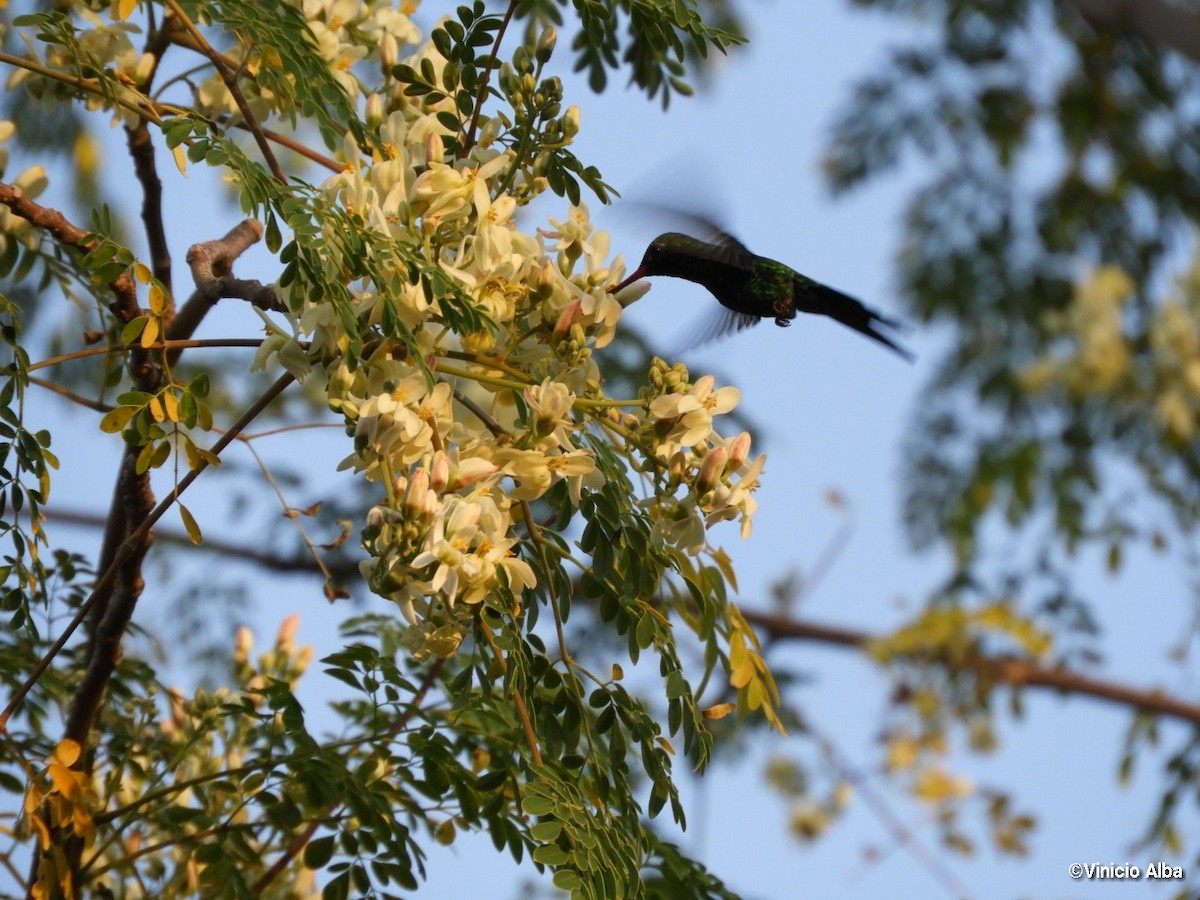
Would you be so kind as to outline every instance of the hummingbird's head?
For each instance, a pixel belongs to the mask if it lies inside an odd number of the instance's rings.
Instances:
[[[649,276],[662,275],[680,276],[686,274],[689,249],[704,246],[703,242],[681,233],[664,233],[653,240],[648,247],[637,269],[618,285],[610,289],[614,293],[618,292],[639,279]]]
[[[685,235],[677,233],[665,233],[654,239],[645,252],[638,270],[643,276],[672,274],[676,273],[671,261],[676,260],[687,244],[696,240]]]

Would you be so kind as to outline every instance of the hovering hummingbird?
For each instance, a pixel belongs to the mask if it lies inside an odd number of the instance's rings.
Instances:
[[[876,329],[877,324],[894,330],[903,326],[897,321],[883,316],[851,297],[800,274],[785,264],[752,253],[739,241],[704,220],[690,216],[711,231],[714,240],[706,241],[677,232],[663,233],[652,241],[637,269],[611,291],[617,292],[643,277],[661,275],[683,278],[706,287],[725,309],[710,329],[706,330],[701,342],[755,325],[763,318],[773,318],[777,326],[787,327],[799,312],[826,315],[888,347],[911,362],[913,354]]]

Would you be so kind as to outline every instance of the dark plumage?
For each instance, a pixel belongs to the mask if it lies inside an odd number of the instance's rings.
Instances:
[[[733,237],[712,227],[715,240],[705,241],[680,233],[671,232],[660,235],[649,245],[638,268],[613,290],[618,291],[642,277],[661,275],[683,278],[706,287],[726,309],[725,313],[705,337],[709,339],[756,324],[763,318],[773,318],[778,326],[788,326],[799,312],[826,315],[888,347],[909,361],[914,358],[911,353],[877,330],[877,326],[895,329],[901,327],[899,322],[885,317],[865,306],[860,301],[802,275],[782,263],[754,254]]]

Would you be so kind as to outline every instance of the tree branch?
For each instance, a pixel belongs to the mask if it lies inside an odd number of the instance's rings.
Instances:
[[[1137,689],[1109,680],[1089,676],[1063,668],[1052,668],[1014,657],[977,657],[963,660],[958,665],[998,682],[1017,687],[1025,686],[1052,690],[1062,694],[1075,694],[1155,714],[1179,719],[1194,725],[1200,725],[1200,705],[1172,697],[1157,689]],[[743,610],[746,620],[776,639],[804,640],[852,649],[862,649],[878,638],[866,632],[796,620],[783,615]]]
[[[1172,49],[1200,63],[1200,18],[1194,12],[1161,0],[1067,0],[1089,23],[1107,30],[1119,32],[1132,32],[1148,42]]]
[[[1026,686],[1051,690],[1061,694],[1077,695],[1176,719],[1200,726],[1200,705],[1177,698],[1157,689],[1138,689],[1110,680],[1089,676],[1063,668],[1051,668],[1013,657],[979,657],[963,661],[960,666],[1014,687]],[[801,640],[859,651],[882,637],[863,631],[790,618],[784,615],[741,609],[746,621],[778,640]],[[200,548],[252,563],[273,571],[324,575],[308,556],[286,556],[239,544],[207,540]],[[325,563],[328,573],[350,581],[360,576],[357,560],[350,559],[342,563]],[[82,513],[51,509],[47,514],[48,519],[84,525],[94,524],[95,520]],[[164,533],[161,538],[183,545],[191,543],[185,535]]]
[[[166,6],[170,8],[174,17],[181,24],[195,44],[195,48],[211,61],[219,76],[228,89],[257,144],[271,172],[280,183],[286,184],[287,179],[281,168],[259,123],[250,108],[237,82],[237,76],[226,61],[223,55],[212,47],[176,0],[165,0]]]
[[[167,329],[165,336],[167,340],[184,340],[191,337],[203,319],[219,300],[226,297],[246,300],[262,310],[286,311],[273,286],[254,280],[246,280],[232,277],[233,262],[262,237],[264,227],[255,219],[245,219],[222,238],[193,245],[189,250],[186,258],[197,288],[179,310]],[[182,350],[175,350],[168,354],[168,360],[173,364]]]
[[[162,184],[157,172],[154,148],[148,126],[144,120],[140,120],[137,126],[127,130],[127,144],[134,163],[135,175],[142,186],[143,200],[141,214],[146,235],[153,274],[162,284],[167,291],[168,301],[173,297],[171,279],[171,257],[166,236],[162,208]]]
[[[126,561],[153,526],[210,464],[203,458],[198,466],[184,475],[168,496],[158,503],[141,524],[117,547],[112,564],[103,569],[90,595],[81,605],[75,616],[12,697],[0,714],[0,732],[6,730],[8,721],[20,706],[26,696],[84,620],[114,583],[121,565]],[[216,457],[245,430],[253,420],[291,384],[295,377],[286,373],[270,386],[215,443],[211,451]]]

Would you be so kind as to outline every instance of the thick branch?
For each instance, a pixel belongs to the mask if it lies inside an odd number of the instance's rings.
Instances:
[[[1025,686],[1050,689],[1063,694],[1075,694],[1136,709],[1141,711],[1180,719],[1194,725],[1200,725],[1200,705],[1175,698],[1155,689],[1137,689],[1112,681],[1088,676],[1062,668],[1050,668],[1013,657],[979,657],[963,660],[959,665],[995,681],[1017,687]],[[746,620],[776,639],[805,640],[860,650],[878,638],[866,632],[795,620],[786,616],[742,610]]]
[[[37,228],[46,231],[62,243],[77,248],[86,253],[96,247],[96,242],[84,240],[88,233],[74,225],[59,211],[39,204],[25,195],[21,188],[0,182],[0,203],[6,206],[15,214]],[[117,296],[136,305],[136,288],[132,278],[126,272],[109,285]]]
[[[104,555],[117,556],[113,548],[132,524],[137,537],[127,538],[128,551],[117,567],[111,590],[105,592],[96,608],[97,621],[92,630],[88,661],[84,676],[73,697],[63,736],[86,747],[112,674],[121,659],[123,637],[143,589],[142,564],[151,544],[150,529],[140,527],[155,506],[148,474],[136,472],[138,451],[131,446],[124,455],[114,497],[113,508],[106,527]]]
[[[143,199],[141,214],[148,243],[152,272],[168,292],[168,298],[172,297],[171,268],[171,257],[165,232],[162,204],[162,185],[157,172],[154,148],[148,126],[144,120],[139,120],[138,126],[127,130],[127,142],[134,165],[136,176],[142,187]]]
[[[245,219],[222,238],[193,245],[188,251],[187,258],[197,288],[179,310],[167,329],[166,340],[182,340],[191,337],[209,311],[223,298],[244,299],[263,310],[286,311],[272,285],[265,285],[255,280],[238,279],[232,276],[232,267],[235,260],[262,237],[263,227],[257,220]],[[173,364],[180,351],[171,351],[168,358]]]
[[[1134,33],[1150,43],[1170,48],[1200,63],[1200,18],[1194,12],[1161,0],[1067,0],[1085,19],[1094,25],[1113,31]]]

